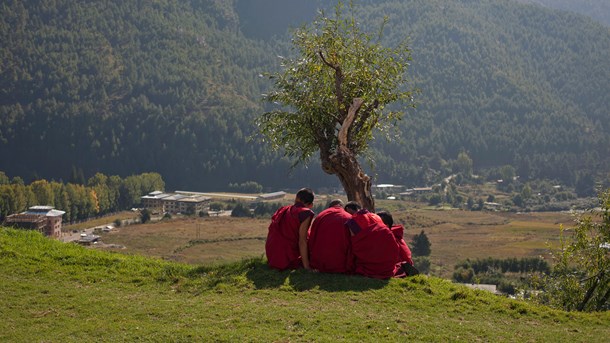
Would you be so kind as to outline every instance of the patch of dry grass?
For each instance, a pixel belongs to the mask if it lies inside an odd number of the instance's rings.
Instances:
[[[243,258],[260,256],[261,252],[264,252],[264,242],[259,238],[266,237],[269,220],[265,219],[258,219],[223,217],[211,217],[203,218],[187,217],[119,228],[102,236],[103,242],[109,244],[117,244],[125,246],[120,252],[139,254],[164,258],[182,262],[201,264],[215,263],[219,261],[235,261]],[[210,243],[194,244],[190,241],[202,241],[204,239]]]
[[[392,207],[395,220],[405,226],[405,240],[408,242],[423,229],[431,242],[432,253],[430,257],[433,264],[441,268],[436,268],[438,276],[451,277],[454,265],[461,260],[491,257],[498,258],[543,256],[547,259],[547,243],[553,244],[558,241],[560,224],[568,227],[572,225],[573,219],[571,215],[564,213],[511,213],[476,211],[438,211],[419,208],[408,202],[380,203],[387,209]],[[106,243],[120,244],[126,247],[122,252],[154,256],[189,263],[206,265],[239,260],[243,258],[258,257],[264,254],[264,240],[266,236],[269,219],[236,218],[228,217],[213,217],[203,218],[189,217],[125,227],[103,235],[102,240]]]

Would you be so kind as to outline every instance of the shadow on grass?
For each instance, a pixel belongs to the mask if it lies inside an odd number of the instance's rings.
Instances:
[[[259,257],[242,260],[238,262],[214,266],[201,266],[190,270],[185,276],[193,280],[198,279],[203,289],[211,289],[223,285],[244,285],[245,281],[256,289],[280,289],[284,288],[296,291],[304,291],[312,289],[317,289],[331,292],[352,291],[362,291],[383,288],[388,284],[388,280],[379,280],[356,275],[318,273],[301,269],[280,271],[269,267],[263,258]]]
[[[284,287],[288,286],[296,291],[304,291],[312,289],[318,289],[331,292],[350,291],[361,291],[384,288],[388,281],[369,278],[357,275],[333,274],[312,272],[303,269],[279,271],[271,268],[261,259],[252,264],[246,273],[246,277],[253,283],[256,289],[270,289]]]

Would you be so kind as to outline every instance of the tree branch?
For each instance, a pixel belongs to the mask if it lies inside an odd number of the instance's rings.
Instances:
[[[342,124],[337,136],[338,142],[338,148],[348,148],[348,133],[351,126],[354,123],[356,115],[365,101],[361,98],[354,98],[352,103],[349,108],[348,113]]]
[[[596,307],[596,311],[601,311],[602,308],[610,298],[610,288],[609,288],[604,295],[604,296],[599,299]]]
[[[584,308],[591,298],[595,290],[599,284],[600,280],[603,276],[603,272],[601,272],[597,277],[594,282],[587,291],[584,298],[581,303],[577,306],[577,310],[582,312]]]
[[[333,64],[326,60],[322,51],[319,51],[318,53],[324,63],[335,71],[335,93],[337,100],[337,106],[341,116],[339,121],[344,120],[347,114],[346,111],[341,109],[341,105],[344,101],[344,97],[341,88],[344,78],[341,67],[337,64]]]
[[[379,104],[379,101],[375,98],[374,102],[363,111],[362,112],[360,116],[354,125],[352,132],[358,132],[366,122],[371,115],[374,110],[378,108]]]

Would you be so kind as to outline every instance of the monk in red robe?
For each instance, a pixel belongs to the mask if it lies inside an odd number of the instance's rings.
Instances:
[[[394,236],[399,247],[399,259],[396,263],[405,262],[413,266],[412,255],[410,249],[404,240],[404,227],[398,224],[394,224],[392,215],[388,212],[383,211],[377,213],[382,219],[388,228],[389,227]]]
[[[294,205],[279,208],[272,217],[271,223],[269,227],[265,248],[269,266],[273,268],[282,270],[287,269],[295,269],[303,267],[310,270],[307,242],[307,237],[309,229],[314,213],[311,209],[313,205],[314,197],[314,193],[310,189],[304,188],[297,192]]]
[[[355,267],[354,272],[371,278],[386,279],[395,276],[400,267],[397,263],[399,254],[399,248],[395,238],[390,229],[386,226],[378,215],[365,209],[361,209],[354,213],[352,218],[346,224],[351,233],[351,239],[352,253]]]
[[[316,216],[310,228],[308,243],[311,268],[321,272],[334,273],[346,273],[350,271],[350,267],[348,264],[348,256],[350,253],[350,235],[344,224],[353,216],[344,210],[342,201],[338,199],[330,202],[329,207]]]

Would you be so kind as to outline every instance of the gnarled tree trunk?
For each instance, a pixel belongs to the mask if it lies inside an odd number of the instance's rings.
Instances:
[[[357,201],[362,207],[374,212],[375,208],[374,200],[371,193],[371,180],[369,176],[364,173],[357,160],[350,151],[342,151],[341,150],[325,158],[322,156],[322,168],[327,173],[337,175],[345,191],[349,201]]]
[[[349,108],[348,113],[342,124],[337,137],[337,146],[334,152],[329,151],[331,146],[329,141],[320,142],[320,153],[322,168],[326,173],[337,175],[347,195],[349,201],[357,201],[362,207],[374,212],[375,208],[374,200],[371,191],[371,180],[369,176],[364,173],[355,155],[349,148],[349,132],[354,120],[364,101],[359,98],[355,98]]]

